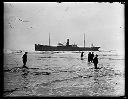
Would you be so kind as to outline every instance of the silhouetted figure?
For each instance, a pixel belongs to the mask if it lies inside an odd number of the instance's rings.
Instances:
[[[84,52],[81,52],[81,59],[82,61],[83,57]]]
[[[99,69],[97,68],[98,60],[98,56],[97,53],[93,60],[94,65],[95,69]]]
[[[91,52],[89,52],[88,57],[88,62],[92,61],[91,60]]]
[[[93,51],[92,54],[90,56],[90,61],[93,62],[94,55]]]
[[[27,52],[25,52],[25,53],[22,58],[23,58],[23,67],[27,66],[26,65],[27,59]]]

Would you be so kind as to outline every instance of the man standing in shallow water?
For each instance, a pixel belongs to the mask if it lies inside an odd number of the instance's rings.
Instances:
[[[91,52],[89,52],[88,57],[88,61],[90,64],[91,60]]]
[[[23,67],[26,66],[27,58],[27,53],[29,52],[25,52],[25,53],[22,58],[23,58]]]
[[[81,52],[81,60],[83,60],[83,56],[84,52]]]
[[[90,61],[93,62],[94,54],[94,52],[92,52],[90,56]]]
[[[93,60],[94,65],[95,69],[99,69],[97,68],[98,60],[98,55],[96,54],[95,58]]]

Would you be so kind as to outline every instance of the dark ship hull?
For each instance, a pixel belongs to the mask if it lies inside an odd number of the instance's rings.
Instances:
[[[90,47],[85,47],[85,36],[84,39],[84,47],[78,47],[76,44],[72,45],[69,44],[69,39],[67,39],[67,41],[66,45],[64,45],[60,43],[59,42],[58,46],[50,46],[50,35],[49,38],[49,45],[45,45],[35,44],[35,51],[99,51],[99,48],[101,47],[94,47],[93,45]]]
[[[43,45],[37,44],[39,45],[35,44],[35,51],[99,51],[99,48],[101,47],[79,47],[65,46],[51,46]]]

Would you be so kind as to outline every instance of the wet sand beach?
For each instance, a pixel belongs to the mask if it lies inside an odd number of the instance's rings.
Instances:
[[[87,60],[87,56],[88,52],[84,52],[84,58],[82,61],[80,58],[80,53],[65,52],[57,53],[35,53],[29,52],[28,55],[28,60],[26,66],[29,68],[22,68],[22,57],[23,53],[5,53],[4,56],[4,96],[55,96],[53,97],[60,96],[112,96],[123,96],[125,92],[124,89],[125,85],[124,58],[122,55],[119,55],[115,53],[109,53],[111,52],[106,53],[100,52],[94,52],[94,54],[98,53],[99,62],[98,66],[100,69],[95,70],[94,68],[94,64],[92,63],[88,63]]]

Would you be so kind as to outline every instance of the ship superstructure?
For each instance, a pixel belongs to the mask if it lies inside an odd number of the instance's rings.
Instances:
[[[93,43],[91,47],[85,47],[85,34],[84,37],[84,47],[79,47],[75,44],[70,45],[69,43],[69,39],[67,39],[67,41],[65,45],[61,43],[57,43],[59,44],[56,46],[51,46],[50,43],[50,34],[49,37],[49,45],[47,45],[35,44],[35,51],[99,51],[99,48],[101,47],[97,47],[93,46]]]

